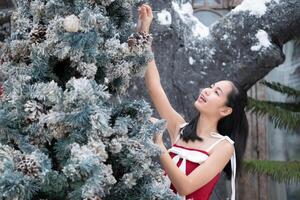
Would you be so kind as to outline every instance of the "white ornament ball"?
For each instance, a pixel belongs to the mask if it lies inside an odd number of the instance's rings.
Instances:
[[[63,23],[64,25],[65,30],[69,32],[78,32],[80,23],[79,20],[79,18],[73,14],[71,15],[70,15],[66,17],[65,18]]]

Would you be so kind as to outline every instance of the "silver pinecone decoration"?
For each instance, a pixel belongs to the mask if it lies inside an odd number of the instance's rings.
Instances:
[[[46,32],[47,28],[44,26],[40,25],[36,27],[31,31],[30,36],[30,41],[34,43],[39,43],[43,42],[46,38]]]
[[[148,33],[144,32],[136,32],[134,33],[133,33],[129,36],[127,41],[128,45],[129,48],[131,52],[141,53],[147,48],[151,48],[151,46],[153,39],[152,35]]]
[[[29,102],[28,100],[24,106],[25,107],[24,111],[28,113],[27,119],[31,121],[37,121],[41,115],[42,113],[46,113],[43,105],[35,101],[29,100]]]
[[[22,156],[18,158],[16,166],[17,170],[22,172],[24,174],[28,176],[37,177],[38,177],[39,173],[41,172],[41,168],[34,158],[26,155],[22,155]]]
[[[92,0],[96,3],[99,3],[103,6],[108,6],[116,0],[100,0],[102,1],[96,0]]]
[[[56,123],[58,124],[54,124],[48,125],[54,138],[58,139],[66,137],[69,133],[69,129],[66,125],[61,123]]]

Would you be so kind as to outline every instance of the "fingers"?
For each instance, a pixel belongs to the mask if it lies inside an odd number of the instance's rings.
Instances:
[[[159,119],[152,117],[151,116],[149,120],[153,123],[154,123],[159,120]]]
[[[147,10],[147,9],[144,5],[142,9],[143,14],[148,15]]]
[[[139,14],[142,15],[146,15],[147,13],[146,8],[143,6],[142,6],[138,8]]]
[[[152,9],[148,4],[144,4],[138,8],[138,11],[142,12],[143,14],[147,14],[147,16],[152,16]]]
[[[163,142],[163,132],[164,134],[163,130],[162,132],[155,133],[152,139],[154,143],[159,144]]]
[[[143,5],[146,9],[147,14],[148,16],[152,15],[152,8],[147,4],[143,4]]]

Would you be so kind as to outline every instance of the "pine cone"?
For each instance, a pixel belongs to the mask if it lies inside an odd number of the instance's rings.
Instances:
[[[148,47],[150,47],[153,39],[152,35],[145,32],[137,32],[132,34],[128,37],[128,41],[127,42],[131,52],[133,51],[135,52],[139,52],[143,51]]]
[[[46,39],[46,32],[47,28],[45,26],[39,25],[39,26],[33,29],[30,34],[30,41],[33,43],[40,43]]]
[[[10,62],[12,61],[17,63],[21,63],[23,62],[27,64],[31,63],[30,57],[31,47],[30,41],[26,40],[13,40],[8,46],[4,45],[3,51],[2,58],[4,62]]]
[[[46,145],[45,139],[42,137],[30,137],[29,139],[29,143],[38,147],[39,148],[45,148],[45,143]]]
[[[101,1],[97,0],[90,0],[89,2],[93,3],[93,5],[99,4],[106,7],[107,6],[108,6],[116,0],[99,0]]]
[[[30,176],[37,177],[41,171],[41,169],[39,165],[34,158],[33,158],[29,156],[24,155],[19,158],[17,163],[16,166],[17,170],[22,172],[24,174],[28,176]]]
[[[52,125],[51,123],[50,127],[49,127],[54,138],[58,139],[66,137],[68,135],[69,131],[68,127],[65,125],[60,123],[58,124],[54,124]]]
[[[25,112],[29,113],[28,117],[26,118],[29,119],[31,121],[37,121],[41,115],[42,113],[46,113],[46,112],[43,105],[41,103],[34,101],[31,100],[27,101],[25,105],[24,104],[25,110],[24,108]]]
[[[28,138],[28,142],[33,145],[34,145],[39,148],[45,148],[51,138],[45,130],[42,130],[45,128],[42,126],[39,126],[35,127],[35,132],[34,134],[30,134]]]

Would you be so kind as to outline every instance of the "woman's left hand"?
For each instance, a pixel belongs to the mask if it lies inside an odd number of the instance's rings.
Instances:
[[[163,138],[162,140],[163,132],[158,133],[154,134],[153,138],[153,142],[157,144],[159,144],[163,143]],[[152,117],[150,117],[149,121],[153,122],[151,123],[156,123],[159,119]]]
[[[153,135],[153,142],[158,145],[159,145],[162,150],[166,149],[163,142],[163,132],[160,132]],[[149,119],[152,123],[156,123],[154,122],[158,121],[158,119],[153,117],[149,117],[151,118]]]
[[[162,139],[163,135],[163,132],[159,132],[159,133],[154,134],[153,138],[153,142],[156,144],[161,145],[163,145],[163,137]]]
[[[159,133],[154,134],[153,139],[154,143],[157,144],[162,152],[162,154],[166,153],[168,151],[163,142],[163,137],[162,139],[163,135],[163,132],[159,132]]]

